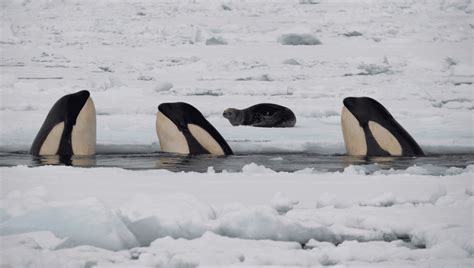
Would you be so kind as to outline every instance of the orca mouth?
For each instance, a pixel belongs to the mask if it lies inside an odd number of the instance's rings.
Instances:
[[[72,94],[70,94],[70,98],[74,100],[76,102],[84,102],[84,103],[88,100],[90,96],[90,92],[86,90],[83,90]]]
[[[353,97],[348,97],[343,100],[343,108],[341,113],[341,117],[345,117],[349,116],[346,114],[350,114],[350,117],[354,117],[358,122],[360,126],[360,127],[364,127],[367,123],[363,116],[361,118],[360,110],[360,106],[361,106],[360,102],[358,102],[359,98]]]
[[[80,91],[76,93],[75,94],[89,98],[88,97],[90,96],[90,92],[87,90],[83,90],[81,91]]]
[[[158,106],[158,110],[162,113],[166,115],[168,110],[169,110],[169,105],[167,104],[161,104]]]
[[[158,106],[158,111],[162,113],[164,115],[170,119],[172,119],[174,116],[176,109],[173,109],[173,106],[171,104],[167,103],[163,103]],[[174,121],[173,119],[172,121]]]
[[[167,105],[163,105],[163,104],[158,106],[158,113],[160,113],[167,118],[176,125],[175,118],[173,116],[172,109]]]
[[[185,115],[180,104],[178,103],[163,103],[158,106],[158,111],[161,113],[177,126],[180,130],[186,129],[186,122]]]
[[[343,105],[352,112],[352,109],[356,106],[356,102],[357,98],[353,97],[348,97],[343,100]]]

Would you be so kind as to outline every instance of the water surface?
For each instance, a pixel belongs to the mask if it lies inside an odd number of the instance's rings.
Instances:
[[[24,152],[0,152],[0,166],[10,166],[25,165],[31,167],[47,165],[66,165],[82,167],[115,167],[133,170],[164,169],[176,172],[185,171],[205,172],[212,166],[217,173],[225,170],[229,172],[240,172],[245,165],[252,163],[264,166],[273,170],[292,172],[308,168],[323,172],[330,172],[341,171],[350,165],[362,165],[375,168],[369,168],[369,174],[371,170],[390,169],[401,170],[415,165],[419,166],[454,167],[464,168],[468,165],[474,164],[474,154],[447,154],[431,155],[423,157],[378,157],[370,158],[354,157],[343,155],[328,155],[301,153],[290,153],[286,154],[278,153],[239,154],[228,156],[220,156],[200,155],[192,156],[158,152],[154,153],[104,153],[89,157],[74,156],[70,158],[56,156],[38,157],[32,156]]]

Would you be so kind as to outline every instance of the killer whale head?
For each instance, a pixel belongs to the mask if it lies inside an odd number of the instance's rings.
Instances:
[[[183,102],[175,103],[163,103],[159,105],[156,120],[156,129],[158,138],[160,142],[161,151],[185,154],[202,154],[225,155],[233,154],[232,150],[224,139],[220,134],[204,117],[201,112],[191,105]]]
[[[56,102],[50,110],[33,143],[30,149],[30,154],[35,155],[61,155],[65,156],[78,155],[94,155],[96,148],[96,114],[94,104],[87,89],[73,94],[65,95]]]
[[[346,149],[349,155],[366,156],[424,156],[424,153],[420,147],[405,129],[398,123],[384,106],[374,99],[367,97],[348,97],[343,100],[343,106],[341,114],[341,122]]]

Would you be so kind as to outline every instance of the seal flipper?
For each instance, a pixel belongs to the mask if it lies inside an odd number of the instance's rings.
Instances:
[[[269,115],[259,115],[258,120],[254,115],[254,121],[255,122],[250,125],[257,127],[279,127],[281,123],[282,119],[283,113],[282,111],[275,111],[273,114]]]
[[[30,154],[35,155],[91,155],[95,154],[96,138],[96,121],[95,108],[89,92],[84,90],[76,93],[64,96],[55,103],[49,112],[30,149]]]

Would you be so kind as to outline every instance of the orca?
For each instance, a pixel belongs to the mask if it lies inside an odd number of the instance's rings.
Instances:
[[[232,150],[224,139],[220,134],[204,117],[201,112],[191,105],[183,102],[175,103],[163,103],[159,105],[156,120],[156,130],[160,145],[162,151],[175,153],[195,155],[198,154],[229,155],[233,154]]]
[[[341,122],[344,140],[348,155],[361,156],[424,156],[424,152],[417,143],[410,135],[393,117],[384,106],[374,99],[367,97],[348,97],[343,100],[343,106],[341,114]]]
[[[66,95],[59,99],[53,106],[49,112],[34,141],[30,149],[30,154],[37,156],[50,155],[59,155],[64,156],[81,155],[86,156],[95,154],[96,148],[96,116],[95,107],[89,92],[90,91],[85,90],[72,94]]]

